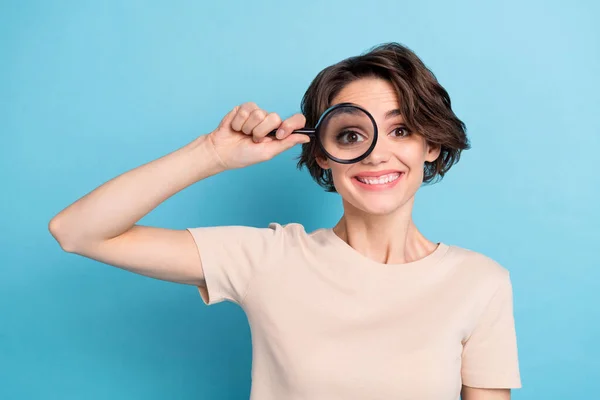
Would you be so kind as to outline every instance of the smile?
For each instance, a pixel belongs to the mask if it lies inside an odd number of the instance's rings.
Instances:
[[[355,179],[364,184],[371,185],[384,185],[395,181],[403,174],[399,172],[391,173],[379,176],[380,177],[364,177],[356,176]]]

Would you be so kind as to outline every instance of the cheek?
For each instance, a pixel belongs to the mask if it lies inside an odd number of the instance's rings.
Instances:
[[[341,180],[348,179],[347,167],[342,166],[334,163],[333,162],[331,166],[330,164],[330,169],[334,183],[341,183]]]
[[[344,196],[350,193],[352,185],[351,176],[348,170],[347,166],[336,165],[330,167],[333,183],[337,191],[340,195]]]
[[[424,146],[420,143],[416,141],[411,141],[403,144],[398,148],[397,155],[400,161],[411,169],[416,168],[422,168],[424,164],[426,156],[426,150]]]

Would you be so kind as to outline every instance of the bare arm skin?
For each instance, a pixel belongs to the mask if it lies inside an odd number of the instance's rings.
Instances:
[[[192,142],[164,156],[119,175],[90,192],[57,214],[49,223],[50,232],[65,251],[77,254],[136,273],[158,279],[192,285],[205,286],[201,263],[193,238],[187,230],[177,230],[137,225],[140,219],[170,197],[198,181],[226,170],[240,168],[267,160],[297,144],[307,142],[308,136],[290,134],[294,130],[305,126],[304,115],[296,114],[282,122],[277,114],[266,112],[253,103],[245,103],[236,107],[225,116],[215,131],[199,137]],[[279,139],[266,137],[267,133],[279,127],[285,134]]]
[[[486,389],[476,388],[470,387],[463,385],[461,395],[462,400],[511,400],[511,393],[510,389]]]
[[[203,285],[203,275],[196,248],[191,235],[185,230],[175,230],[138,225],[134,224],[171,196],[198,181],[225,170],[208,144],[209,137],[204,135],[185,146],[160,158],[138,167],[114,178],[100,186],[63,210],[50,221],[49,230],[65,251],[78,254],[143,275],[159,279],[188,284]]]

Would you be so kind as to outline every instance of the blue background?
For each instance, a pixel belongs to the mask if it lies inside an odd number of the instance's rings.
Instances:
[[[230,303],[205,308],[195,288],[143,277],[62,251],[46,229],[50,218],[64,207],[111,178],[176,149],[212,130],[231,107],[250,100],[285,117],[299,111],[300,99],[311,80],[324,67],[382,42],[397,41],[415,50],[450,93],[456,113],[466,123],[473,146],[442,182],[419,191],[413,217],[427,237],[483,252],[512,271],[523,388],[513,392],[514,399],[584,399],[598,395],[600,319],[600,271],[597,259],[600,218],[596,198],[600,194],[599,155],[600,30],[596,22],[600,8],[595,1],[504,1],[491,4],[475,1],[335,1],[324,2],[228,1],[1,1],[0,6],[0,267],[0,399],[244,399],[249,395],[251,357],[250,334],[243,311]],[[266,225],[270,221],[303,223],[308,230],[334,225],[342,212],[339,196],[323,192],[304,171],[295,170],[298,147],[262,164],[221,174],[192,186],[166,201],[140,222],[170,228],[224,224]]]

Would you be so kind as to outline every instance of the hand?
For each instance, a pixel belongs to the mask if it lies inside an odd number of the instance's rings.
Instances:
[[[255,103],[249,102],[236,107],[226,115],[215,130],[208,135],[209,140],[217,154],[225,169],[232,169],[241,168],[271,159],[278,154],[298,144],[310,142],[310,136],[303,134],[292,134],[293,130],[303,128],[306,122],[305,117],[301,114],[296,114],[282,122],[281,118],[275,113],[269,113],[259,108]],[[279,129],[275,138],[265,136],[274,129]]]

